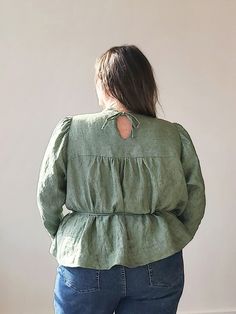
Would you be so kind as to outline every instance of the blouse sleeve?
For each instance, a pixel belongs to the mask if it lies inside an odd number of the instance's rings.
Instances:
[[[180,124],[176,122],[172,122],[177,128],[180,136],[181,142],[181,161],[183,169],[187,187],[188,195],[188,201],[186,206],[183,212],[178,217],[182,223],[186,226],[193,238],[198,228],[205,213],[206,202],[205,187],[204,180],[202,174],[200,162],[195,148],[190,136],[186,129]]]
[[[66,180],[67,158],[67,150],[68,136],[72,118],[72,116],[68,116],[63,118],[58,122],[53,131],[45,151],[39,172],[39,175],[37,187],[37,204],[43,224],[52,239],[53,239],[56,233],[63,216],[63,210],[62,206],[64,205],[66,198]]]

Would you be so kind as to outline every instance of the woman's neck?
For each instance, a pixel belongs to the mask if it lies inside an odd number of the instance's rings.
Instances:
[[[114,101],[106,104],[105,103],[105,108],[107,108],[111,107],[119,111],[125,112],[130,111],[126,109],[128,108],[124,108],[126,107],[120,103]]]

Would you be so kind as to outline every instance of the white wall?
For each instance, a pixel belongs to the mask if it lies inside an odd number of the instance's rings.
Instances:
[[[235,17],[236,1],[224,0],[187,1],[183,0],[143,1],[136,0],[106,1],[70,1],[0,0],[0,72],[1,134],[1,193],[2,197],[0,235],[1,241],[0,274],[0,312],[4,314],[46,314],[53,313],[52,299],[57,262],[49,253],[50,240],[42,226],[36,203],[36,187],[39,167],[45,147],[53,127],[58,119],[66,115],[99,111],[93,80],[95,57],[114,45],[135,44],[145,53],[154,67],[165,116],[159,107],[160,116],[172,121],[179,121],[189,130],[199,155],[205,180],[207,196],[207,206],[204,220],[195,238],[184,250],[186,284],[179,306],[179,313],[236,313],[235,285],[236,279],[235,263],[236,255],[235,236],[236,206],[235,195],[235,134],[236,99],[235,92],[235,79],[236,67],[235,54],[236,22]]]

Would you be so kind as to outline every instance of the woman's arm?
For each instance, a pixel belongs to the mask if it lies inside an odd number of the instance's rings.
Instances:
[[[177,128],[180,136],[181,144],[181,161],[183,169],[187,187],[188,193],[188,201],[185,209],[182,213],[178,218],[186,227],[192,236],[194,236],[198,228],[205,213],[206,202],[205,187],[204,180],[202,174],[200,162],[195,148],[190,136],[186,129],[180,124],[176,122],[172,122]]]
[[[67,149],[68,135],[72,118],[73,117],[68,116],[59,121],[53,131],[45,152],[40,169],[37,190],[37,203],[43,224],[52,239],[54,238],[60,223],[63,217],[63,210],[62,206],[65,204],[66,196],[66,179],[67,157]]]

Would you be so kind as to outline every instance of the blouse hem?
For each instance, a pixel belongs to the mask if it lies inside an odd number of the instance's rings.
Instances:
[[[66,256],[65,256],[61,258],[58,257],[57,252],[53,251],[52,246],[50,249],[50,254],[55,257],[59,265],[61,265],[71,267],[82,267],[89,268],[98,269],[102,270],[109,269],[114,266],[117,265],[125,266],[131,268],[142,266],[160,260],[176,253],[183,249],[193,238],[191,237],[186,241],[182,243],[182,245],[174,247],[175,248],[163,250],[165,251],[165,253],[157,254],[154,252],[154,254],[150,254],[150,249],[154,250],[153,251],[156,251],[160,248],[157,246],[148,247],[146,250],[144,249],[141,254],[132,254],[132,259],[134,256],[138,260],[140,260],[140,262],[136,262],[131,263],[127,262],[127,259],[117,258],[112,261],[114,262],[106,263],[105,263],[99,267],[97,265],[80,261],[70,262],[66,261],[68,260]],[[143,253],[144,253],[148,251],[149,253],[148,258],[144,258]]]

